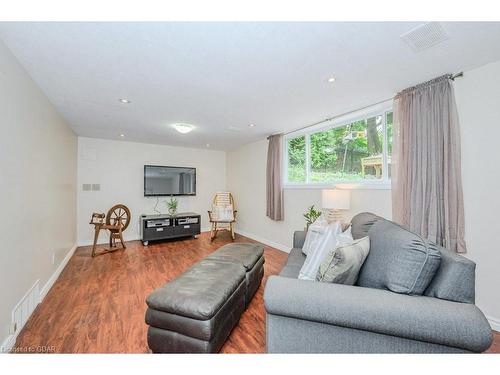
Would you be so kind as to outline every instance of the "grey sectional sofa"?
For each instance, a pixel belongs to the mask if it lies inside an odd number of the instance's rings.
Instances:
[[[301,250],[305,237],[305,232],[294,232],[294,245],[286,264],[279,276],[272,276],[268,279],[264,295],[267,318],[267,352],[272,353],[456,353],[481,352],[487,349],[492,341],[492,333],[488,322],[481,311],[474,305],[474,294],[475,264],[467,259],[429,242],[389,221],[368,212],[355,216],[351,222],[354,239],[370,236],[370,252],[361,270],[355,286],[299,280],[298,275],[305,258]]]

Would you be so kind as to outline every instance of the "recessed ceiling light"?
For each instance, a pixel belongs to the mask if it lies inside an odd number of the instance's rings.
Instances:
[[[255,127],[255,124],[252,123],[247,126],[251,127]]]
[[[120,137],[124,138],[122,137],[126,136],[124,134],[120,134]]]
[[[208,143],[207,142],[206,147],[210,147],[210,144]]]
[[[120,102],[124,104],[128,104],[132,102],[131,101],[127,99],[123,98],[120,98],[119,101]]]
[[[329,78],[328,81],[329,82],[331,83],[335,81],[335,76],[334,78],[333,76]]]
[[[185,123],[176,123],[171,126],[177,131],[182,134],[186,134],[194,130],[194,125],[189,124]]]

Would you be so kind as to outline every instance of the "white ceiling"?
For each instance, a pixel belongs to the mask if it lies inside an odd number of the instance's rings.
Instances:
[[[442,74],[471,69],[500,59],[500,23],[453,22],[442,24],[451,37],[447,41],[419,53],[414,52],[398,37],[421,23],[409,22],[354,23],[350,22],[312,23],[0,23],[0,36],[78,135],[92,137],[205,148],[208,142],[213,149],[227,150],[262,138],[274,132],[292,130],[319,120],[392,97],[399,90]],[[180,135],[168,125],[177,121],[195,124],[196,130],[186,135]],[[120,104],[118,98],[130,99],[132,104]],[[337,78],[333,85],[326,80],[332,75]]]

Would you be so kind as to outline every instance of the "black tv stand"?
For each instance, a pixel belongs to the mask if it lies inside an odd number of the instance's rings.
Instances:
[[[201,215],[194,213],[179,213],[175,215],[141,215],[141,240],[143,245],[147,246],[149,241],[188,237],[194,236],[196,238],[201,232]]]

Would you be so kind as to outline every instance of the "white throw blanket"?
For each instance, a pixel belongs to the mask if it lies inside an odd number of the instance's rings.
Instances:
[[[308,244],[306,259],[300,271],[298,278],[305,280],[316,280],[316,276],[319,268],[323,260],[331,250],[337,247],[352,243],[353,240],[350,227],[343,233],[341,222],[337,221],[324,227],[323,223],[319,226],[323,226],[322,233],[318,237],[318,227],[311,226],[307,233],[304,245],[306,245],[308,235],[311,230],[311,237],[314,237],[314,241],[310,240]]]

